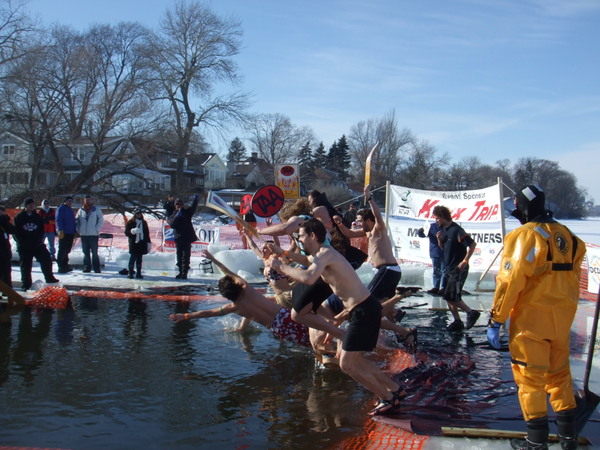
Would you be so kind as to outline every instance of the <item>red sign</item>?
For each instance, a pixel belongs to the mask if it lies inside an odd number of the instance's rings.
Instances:
[[[248,194],[246,194],[241,198],[240,207],[240,215],[244,215],[248,214],[251,210],[252,206],[252,195]]]
[[[252,210],[255,215],[264,218],[274,216],[280,210],[284,203],[284,195],[282,190],[278,186],[272,185],[267,185],[257,191],[252,198]]]
[[[294,175],[295,174],[295,170],[293,166],[289,165],[285,165],[287,166],[283,166],[280,170],[280,173],[284,176],[289,177]]]

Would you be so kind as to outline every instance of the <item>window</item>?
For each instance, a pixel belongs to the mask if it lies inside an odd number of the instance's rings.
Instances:
[[[15,145],[13,144],[3,144],[2,147],[2,154],[5,155],[14,155],[15,153]]]
[[[10,175],[6,172],[2,172],[1,174],[0,172],[0,184],[7,184],[9,179],[8,175]]]
[[[82,149],[80,148],[73,148],[75,149],[71,149],[71,160],[74,161],[83,161],[84,157],[84,153]]]
[[[20,172],[22,173],[11,173],[11,183],[14,184],[21,184],[23,185],[28,184],[28,173],[24,172]]]

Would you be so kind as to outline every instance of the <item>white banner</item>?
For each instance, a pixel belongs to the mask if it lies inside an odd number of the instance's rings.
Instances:
[[[403,260],[430,263],[429,250],[429,238],[418,238],[418,229],[422,227],[426,230],[433,221],[432,214],[433,208],[438,205],[446,206],[451,210],[453,219],[466,230],[477,243],[476,251],[470,261],[471,270],[485,271],[494,260],[494,268],[500,263],[498,255],[502,248],[503,242],[501,220],[501,202],[499,185],[479,190],[459,191],[426,191],[392,185],[390,186],[389,227],[395,250],[396,257]]]
[[[588,266],[588,284],[587,289],[590,294],[598,294],[600,286],[600,248],[587,245],[586,248],[587,252],[586,255]]]
[[[196,252],[207,248],[212,244],[220,244],[220,226],[204,224],[195,228],[196,233],[198,237],[198,240],[192,243],[192,251]],[[163,223],[163,251],[167,252],[176,250],[176,246],[174,238],[174,232],[166,222]]]

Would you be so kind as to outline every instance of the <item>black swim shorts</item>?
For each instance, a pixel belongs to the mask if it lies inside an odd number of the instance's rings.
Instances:
[[[378,299],[371,295],[364,301],[352,309],[350,313],[349,323],[342,347],[344,351],[372,351],[377,344],[382,316],[382,307]]]
[[[395,264],[396,265],[383,265],[378,267],[378,271],[370,282],[368,286],[369,291],[377,298],[381,301],[385,299],[392,298],[395,294],[395,289],[401,279],[402,273],[399,265]]]
[[[300,283],[296,283],[292,289],[292,296],[293,308],[296,312],[300,312],[306,306],[311,303],[313,304],[312,310],[316,312],[322,302],[326,300],[332,293],[331,287],[320,278],[314,284],[310,285]]]

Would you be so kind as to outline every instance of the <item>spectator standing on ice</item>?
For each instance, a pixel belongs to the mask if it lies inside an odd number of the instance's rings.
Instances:
[[[42,217],[44,225],[44,239],[47,244],[47,247],[51,255],[52,260],[54,261],[56,256],[55,241],[56,237],[55,214],[55,209],[51,208],[49,199],[44,199],[37,213]]]
[[[132,218],[128,220],[126,224],[125,233],[128,237],[130,258],[128,268],[128,278],[133,279],[135,273],[135,278],[142,279],[142,263],[143,255],[148,254],[151,242],[148,224],[143,217],[142,211],[140,209],[136,209]]]
[[[198,239],[192,223],[192,218],[197,209],[199,199],[199,195],[196,194],[191,206],[186,207],[182,199],[178,199],[175,203],[176,212],[173,213],[169,221],[169,223],[174,232],[174,238],[176,245],[176,249],[178,273],[176,276],[177,279],[187,279],[190,266],[191,250],[192,243]]]
[[[462,290],[469,271],[469,260],[476,248],[476,243],[465,230],[452,220],[451,212],[446,206],[438,205],[434,207],[432,215],[440,228],[437,234],[438,244],[443,250],[446,270],[442,282],[445,286],[443,298],[447,301],[448,307],[455,320],[447,327],[448,331],[460,331],[464,329],[470,329],[476,322],[480,315],[478,311],[472,310],[462,299]],[[459,308],[467,313],[466,327],[461,320],[459,314]]]
[[[71,252],[77,228],[74,209],[72,209],[73,197],[67,196],[62,204],[56,209],[56,229],[58,236],[58,251],[57,255],[58,273],[69,273],[72,269],[69,263],[69,253]]]
[[[429,251],[433,272],[432,276],[433,286],[431,289],[426,292],[433,295],[441,295],[446,287],[442,282],[445,269],[443,251],[438,243],[437,234],[440,229],[438,224],[434,222],[435,223],[430,224],[427,234],[424,228],[420,228],[418,231],[418,236],[422,238],[429,238]]]
[[[163,207],[165,211],[165,219],[167,220],[172,216],[175,211],[175,202],[173,194],[169,194],[163,206]]]
[[[88,273],[93,269],[95,273],[101,273],[98,251],[99,236],[104,222],[103,214],[100,208],[94,205],[90,195],[86,195],[82,206],[79,210],[76,217],[77,231],[81,240],[82,251],[84,255],[83,262],[83,272]]]
[[[44,275],[46,283],[57,283],[59,280],[55,278],[52,272],[52,262],[50,254],[44,243],[44,233],[43,220],[35,210],[35,203],[33,198],[27,198],[24,203],[24,210],[15,217],[15,235],[18,245],[18,252],[20,256],[20,262],[22,286],[22,290],[26,291],[30,289],[32,285],[32,277],[31,273],[33,260],[34,257],[40,264],[41,270]]]
[[[0,281],[2,281],[10,287],[12,287],[12,251],[9,234],[15,234],[15,226],[11,223],[11,219],[6,212],[5,206],[0,204]]]

